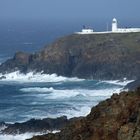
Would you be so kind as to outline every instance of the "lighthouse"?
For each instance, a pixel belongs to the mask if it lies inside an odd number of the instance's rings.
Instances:
[[[117,22],[116,18],[113,18],[112,23],[112,32],[117,32],[118,31]]]
[[[94,32],[93,29],[89,28],[83,28],[81,32],[74,32],[77,34],[100,34],[115,33],[129,33],[136,32],[140,32],[140,28],[120,28],[118,25],[117,19],[115,18],[113,18],[112,21],[112,30],[110,31],[106,30],[108,31],[96,32]]]

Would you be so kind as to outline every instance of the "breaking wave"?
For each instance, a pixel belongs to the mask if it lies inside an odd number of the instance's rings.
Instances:
[[[124,78],[123,80],[113,80],[103,81],[101,82],[106,82],[107,83],[116,85],[125,86],[129,83],[133,82],[135,80],[128,80]]]
[[[127,80],[119,81],[120,80],[112,81],[103,81],[87,80],[75,78],[69,78],[61,76],[57,76],[56,74],[45,74],[42,72],[37,73],[31,72],[24,74],[17,71],[10,73],[4,74],[0,74],[0,83],[10,83],[10,86],[7,84],[2,85],[1,90],[3,89],[2,93],[4,92],[5,96],[2,95],[1,97],[6,97],[5,100],[1,99],[0,101],[4,101],[3,104],[3,108],[0,112],[0,118],[6,122],[10,121],[11,123],[16,122],[21,122],[29,120],[32,118],[41,119],[49,117],[50,118],[54,118],[66,115],[69,118],[83,116],[87,116],[90,112],[92,107],[98,104],[99,102],[108,98],[114,93],[119,93],[127,83],[132,82]],[[27,134],[9,135],[0,135],[0,140],[23,140],[28,139],[36,135],[42,135],[42,133],[25,133]],[[3,125],[0,129],[1,130],[5,128]],[[8,108],[5,108],[5,104],[8,105]],[[11,83],[15,83],[12,86]],[[16,115],[16,120],[15,118]]]
[[[1,74],[0,72],[0,77],[1,81],[7,81],[22,82],[58,82],[67,81],[65,82],[70,81],[81,81],[84,79],[79,79],[75,77],[73,78],[69,78],[61,76],[57,76],[57,74],[45,74],[42,72],[34,73],[36,72],[30,72],[26,74],[22,73],[19,72],[21,71],[16,71],[14,72],[5,74]]]
[[[24,140],[32,138],[34,136],[46,134],[51,132],[49,131],[45,133],[27,133],[23,134],[11,135],[0,135],[0,140]],[[53,131],[50,133],[55,133],[60,131]]]
[[[23,140],[31,138],[36,134],[26,133],[26,134],[14,135],[0,135],[0,140]]]
[[[37,94],[33,94],[36,96],[42,96],[47,99],[63,99],[75,97],[79,96],[86,97],[95,97],[99,96],[98,97],[102,96],[103,97],[108,96],[108,97],[112,95],[114,93],[118,93],[120,92],[122,88],[116,88],[96,90],[80,89],[75,89],[69,90],[70,89],[60,90],[52,88],[54,87],[47,88],[35,87],[32,87],[28,88],[22,88],[19,90],[23,92],[34,93],[39,93]]]

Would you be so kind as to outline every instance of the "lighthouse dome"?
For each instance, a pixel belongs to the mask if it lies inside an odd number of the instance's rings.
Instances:
[[[113,18],[112,22],[115,23],[117,23],[117,19],[115,18]]]
[[[113,21],[117,21],[117,19],[115,18],[113,18]]]

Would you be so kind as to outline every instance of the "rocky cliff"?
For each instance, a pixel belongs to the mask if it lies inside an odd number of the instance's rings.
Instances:
[[[140,33],[127,33],[125,34],[96,34],[88,35],[72,35],[61,38],[49,45],[44,48],[39,52],[32,54],[28,54],[23,52],[19,52],[15,54],[15,55],[12,59],[8,60],[0,66],[0,72],[4,73],[13,71],[18,70],[22,72],[35,71],[42,71],[49,74],[56,73],[64,76],[71,77],[75,76],[81,78],[85,78],[92,79],[90,78],[99,79],[120,79],[125,77],[129,79],[135,79],[138,77],[140,69]]]
[[[121,95],[115,94],[110,98],[100,103],[96,106],[92,108],[91,112],[88,116],[84,118],[80,118],[72,122],[62,129],[60,133],[44,135],[45,136],[37,136],[32,138],[31,140],[139,140],[140,138],[140,89],[139,87],[136,91],[130,92],[123,92],[119,94]]]

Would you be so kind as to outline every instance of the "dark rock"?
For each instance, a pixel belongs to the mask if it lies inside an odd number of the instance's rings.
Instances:
[[[60,133],[44,135],[42,136],[36,136],[31,139],[32,140],[139,140],[140,138],[140,92],[139,87],[138,89],[134,91],[124,92],[120,93],[119,95],[115,94],[109,99],[103,101],[96,106],[92,108],[91,112],[88,116],[84,118],[78,119],[70,123],[63,129],[62,129]]]
[[[22,123],[17,123],[8,125],[7,128],[2,131],[2,134],[12,134],[12,135],[25,133],[28,132],[47,132],[48,130],[50,131],[54,130],[58,130],[62,128],[68,123],[69,123],[69,119],[68,121],[67,117],[63,116],[64,117],[60,117],[55,119],[47,118],[40,120],[32,119],[26,122]],[[5,125],[4,123],[3,125]]]
[[[0,72],[2,73],[13,72],[19,70],[22,72],[28,71],[27,70],[27,66],[29,63],[29,56],[31,56],[27,53],[21,52],[17,52],[13,58],[8,60],[0,66]]]
[[[5,76],[1,76],[0,79],[0,80],[5,79],[7,78]]]
[[[139,87],[140,87],[140,79],[138,79],[130,83],[125,86],[125,89],[134,90]]]
[[[96,34],[90,35],[71,35],[60,39],[56,41],[48,46],[44,48],[39,52],[34,54],[29,55],[29,54],[21,52],[17,53],[16,54],[13,59],[8,60],[0,66],[0,72],[4,73],[13,71],[18,70],[25,73],[29,71],[44,71],[44,73],[50,74],[55,73],[59,75],[70,77],[77,76],[75,77],[90,79],[94,78],[95,79],[122,79],[125,77],[128,79],[135,79],[139,76],[140,66],[140,46],[138,41],[140,37],[140,33],[128,33],[126,34],[102,34],[94,35]]]
[[[6,126],[8,125],[4,122],[0,122],[0,127]]]

